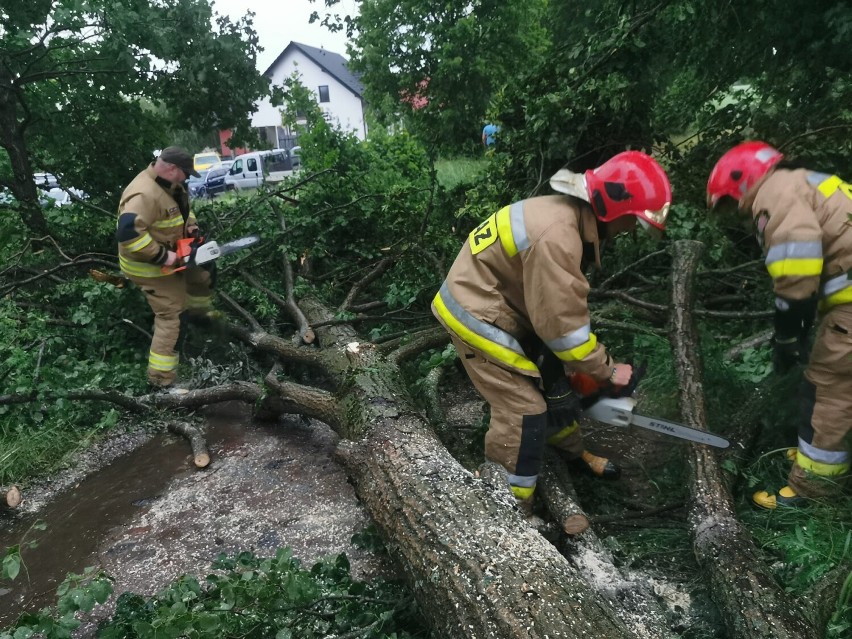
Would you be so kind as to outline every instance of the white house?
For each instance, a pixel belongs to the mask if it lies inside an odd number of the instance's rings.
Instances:
[[[317,101],[327,120],[346,131],[351,131],[361,140],[366,139],[367,129],[362,96],[363,86],[358,79],[347,67],[347,61],[342,55],[296,42],[291,42],[264,73],[274,85],[283,86],[285,81],[295,73],[303,85],[315,94]],[[258,109],[252,116],[252,127],[263,129],[263,135],[269,143],[278,148],[291,148],[294,141],[292,132],[282,126],[280,108],[272,105],[267,98],[258,104]]]

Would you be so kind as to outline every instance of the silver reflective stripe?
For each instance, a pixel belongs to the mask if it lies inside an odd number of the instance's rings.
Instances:
[[[537,475],[531,476],[521,476],[510,474],[508,474],[508,480],[510,485],[524,488],[528,488],[536,486],[537,479]]]
[[[817,448],[810,444],[799,438],[799,451],[808,458],[814,461],[829,464],[842,464],[848,462],[849,456],[848,451],[828,451]]]
[[[526,232],[523,205],[523,201],[512,203],[510,210],[510,220],[512,233],[515,246],[518,252],[528,249],[530,245],[529,237]]]
[[[555,352],[569,351],[589,341],[591,333],[590,323],[584,326],[564,336],[551,340],[545,342],[550,349]]]
[[[773,263],[787,259],[822,258],[822,243],[819,241],[809,241],[807,242],[787,242],[774,246],[768,251],[765,263],[768,265]]]
[[[852,285],[848,274],[843,274],[843,275],[830,279],[824,283],[822,293],[824,297],[834,294]]]
[[[831,175],[817,172],[807,172],[807,181],[813,186],[817,186],[832,176]]]
[[[520,355],[527,357],[518,341],[508,333],[492,325],[477,319],[467,311],[453,298],[445,280],[440,290],[440,295],[446,307],[458,321],[471,331],[488,340],[504,347]]]

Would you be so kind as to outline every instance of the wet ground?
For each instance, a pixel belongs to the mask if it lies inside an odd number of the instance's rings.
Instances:
[[[89,565],[103,570],[115,579],[114,591],[150,595],[183,574],[204,575],[217,554],[251,550],[262,556],[273,555],[276,549],[288,545],[306,566],[327,555],[346,552],[356,577],[365,578],[390,571],[381,558],[350,545],[351,537],[370,524],[339,464],[332,457],[338,437],[324,425],[292,416],[271,427],[253,424],[247,407],[237,404],[211,408],[206,416],[206,433],[212,463],[202,471],[194,467],[188,442],[174,435],[158,435],[145,442],[145,435],[135,435],[128,451],[98,471],[57,491],[35,489],[14,520],[0,523],[0,548],[17,544],[23,536],[38,543],[38,548],[23,551],[26,567],[10,589],[0,590],[0,629],[10,624],[21,612],[55,604],[55,589],[68,572],[80,572]],[[29,529],[37,518],[48,523],[46,531]],[[112,608],[110,601],[96,616],[106,616]]]

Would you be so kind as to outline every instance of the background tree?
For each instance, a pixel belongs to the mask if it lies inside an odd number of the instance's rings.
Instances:
[[[542,21],[547,3],[543,0],[483,0],[472,3],[450,3],[431,0],[368,0],[360,4],[358,16],[349,22],[352,40],[353,68],[362,72],[366,98],[376,110],[382,123],[391,125],[400,119],[427,143],[455,151],[480,147],[480,135],[489,102],[503,84],[511,81],[516,71],[539,60],[547,43]]]
[[[29,228],[43,233],[46,229],[32,175],[37,170],[52,171],[66,183],[101,197],[114,197],[132,175],[151,159],[153,151],[171,142],[169,135],[177,128],[205,131],[243,126],[254,102],[267,90],[267,81],[256,71],[257,37],[252,29],[251,14],[235,23],[224,17],[213,16],[210,3],[202,0],[181,0],[163,5],[128,0],[84,2],[80,0],[40,1],[8,5],[0,16],[0,145],[6,152],[5,170],[0,175],[0,185],[9,188],[19,203],[21,215]],[[167,109],[167,119],[159,107]]]

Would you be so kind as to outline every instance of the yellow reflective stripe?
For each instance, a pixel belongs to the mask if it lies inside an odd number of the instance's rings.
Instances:
[[[513,494],[516,498],[524,500],[530,498],[533,494],[535,490],[535,485],[528,487],[523,487],[519,486],[511,485],[511,490]]]
[[[767,269],[771,277],[775,279],[785,276],[817,276],[822,273],[823,263],[823,258],[809,258],[805,259],[786,259],[777,261],[767,265]]]
[[[825,310],[843,304],[852,303],[852,286],[849,287],[828,296],[820,301],[819,306],[820,310]]]
[[[831,176],[817,186],[817,188],[827,199],[844,183],[838,176]]]
[[[148,278],[161,277],[171,275],[171,272],[167,273],[163,272],[161,266],[145,262],[140,262],[128,259],[119,254],[119,263],[121,271],[129,275]]]
[[[158,221],[152,224],[152,227],[162,229],[171,228],[184,225],[184,221],[182,216],[178,215],[176,217],[165,220]]]
[[[557,443],[563,440],[571,435],[576,432],[579,427],[578,421],[574,421],[571,425],[565,428],[553,435],[548,438],[547,442],[552,445]]]
[[[211,305],[211,296],[191,296],[187,295],[186,300],[186,307],[189,309],[208,309]]]
[[[510,206],[505,206],[496,213],[496,223],[498,236],[508,256],[513,257],[518,253],[511,227]]]
[[[125,245],[126,249],[132,252],[135,252],[140,250],[151,243],[153,239],[150,234],[146,232],[146,233],[137,239],[130,243]]]
[[[178,367],[179,361],[179,355],[170,355],[172,356],[162,355],[150,350],[149,355],[148,367],[154,370],[169,372],[174,370]]]
[[[820,476],[827,477],[835,476],[847,473],[850,467],[849,462],[846,462],[834,464],[814,461],[799,451],[796,456],[796,462],[798,466],[815,474]]]
[[[467,344],[481,351],[496,360],[507,364],[520,370],[538,373],[538,369],[532,361],[525,357],[479,335],[468,328],[455,318],[445,305],[439,293],[433,299],[434,306],[439,315],[451,330]]]
[[[594,333],[590,333],[588,341],[574,348],[567,350],[553,352],[560,359],[566,361],[577,361],[585,359],[595,348],[597,344],[597,339]]]

